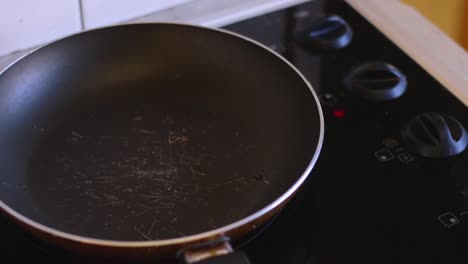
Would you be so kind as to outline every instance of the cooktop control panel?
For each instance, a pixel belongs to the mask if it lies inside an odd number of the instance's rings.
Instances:
[[[227,28],[246,33],[275,49],[291,61],[308,79],[320,97],[325,117],[325,139],[322,152],[317,165],[307,183],[294,200],[265,231],[245,246],[255,263],[279,262],[286,263],[467,263],[468,259],[468,155],[467,147],[468,108],[360,15],[342,1],[313,1],[293,8],[233,25]],[[269,248],[268,254],[260,253],[263,247]],[[274,37],[270,32],[278,32]]]

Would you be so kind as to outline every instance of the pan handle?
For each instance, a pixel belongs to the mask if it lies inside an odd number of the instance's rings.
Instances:
[[[213,240],[190,246],[181,250],[178,254],[179,258],[183,258],[183,262],[187,264],[251,264],[246,254],[242,252],[233,252],[232,247],[229,242],[229,238],[225,237],[221,237],[221,238]]]
[[[195,263],[198,264],[249,264],[251,263],[248,258],[246,254],[242,252],[234,252],[225,255],[209,258],[208,259],[197,262]]]

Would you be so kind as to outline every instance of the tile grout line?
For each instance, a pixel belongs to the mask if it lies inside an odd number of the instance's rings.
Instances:
[[[80,24],[81,30],[82,32],[85,28],[84,22],[83,5],[82,0],[78,0],[78,5],[80,20]]]

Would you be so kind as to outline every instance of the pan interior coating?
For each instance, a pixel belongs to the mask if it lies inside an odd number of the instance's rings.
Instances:
[[[321,127],[317,105],[307,85],[296,72],[280,59],[257,45],[228,34],[196,27],[163,24],[159,25],[130,25],[90,31],[59,41],[37,51],[12,66],[0,76],[0,144],[0,199],[8,206],[32,220],[58,230],[86,237],[123,241],[159,240],[191,235],[221,227],[246,217],[267,206],[290,188],[303,174],[317,149]]]

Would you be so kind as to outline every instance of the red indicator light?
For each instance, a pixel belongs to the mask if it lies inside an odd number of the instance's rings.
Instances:
[[[345,111],[341,109],[337,109],[333,111],[333,116],[339,118],[341,118],[345,116]]]

